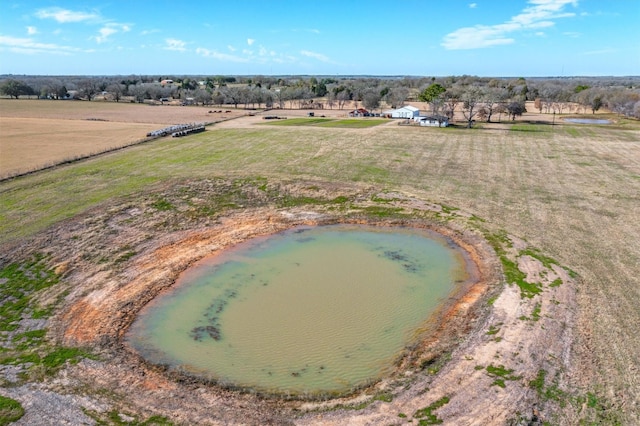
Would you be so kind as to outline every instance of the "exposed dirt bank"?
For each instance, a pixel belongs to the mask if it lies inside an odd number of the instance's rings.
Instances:
[[[22,424],[45,424],[53,411],[61,417],[91,422],[82,410],[98,418],[111,410],[141,419],[159,415],[181,424],[397,424],[434,414],[446,424],[499,424],[519,420],[536,422],[554,415],[559,406],[540,398],[540,389],[530,383],[543,371],[558,389],[565,385],[565,373],[570,370],[574,295],[574,281],[564,269],[521,253],[527,244],[512,237],[505,253],[526,276],[526,281],[539,284],[543,291],[532,298],[522,297],[518,285],[503,285],[500,260],[478,231],[469,226],[471,216],[398,193],[379,193],[376,189],[301,182],[270,188],[264,182],[198,181],[159,189],[157,194],[118,201],[106,209],[98,209],[68,221],[43,234],[5,250],[5,257],[20,258],[33,251],[43,251],[55,262],[64,282],[41,297],[41,305],[56,303],[56,312],[49,322],[49,338],[61,345],[85,347],[100,356],[97,360],[86,359],[42,383],[17,386],[3,393],[20,400],[27,409]],[[293,400],[286,401],[221,388],[144,361],[123,343],[123,336],[141,308],[173,284],[178,275],[197,260],[251,238],[278,232],[297,225],[320,225],[341,222],[429,228],[448,237],[464,250],[475,269],[473,281],[440,313],[420,344],[408,351],[394,375],[350,397],[318,402]],[[234,194],[233,209],[220,209],[214,214],[202,214],[220,194]],[[327,202],[282,207],[282,195],[308,200],[310,194]],[[43,397],[36,398],[34,385]]]

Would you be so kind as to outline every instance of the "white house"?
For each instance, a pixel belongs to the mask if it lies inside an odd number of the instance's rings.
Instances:
[[[383,114],[392,118],[398,118],[413,119],[419,116],[419,109],[410,105],[408,105],[397,109],[385,111]]]
[[[449,123],[448,117],[444,116],[419,116],[414,118],[414,121],[418,122],[419,126],[438,127],[447,127]]]

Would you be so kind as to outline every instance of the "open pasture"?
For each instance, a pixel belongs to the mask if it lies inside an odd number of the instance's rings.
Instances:
[[[157,126],[146,123],[90,121],[53,119],[47,118],[16,118],[0,117],[0,126],[2,138],[0,142],[0,178],[35,170],[64,161],[86,156],[127,145],[144,139],[147,132],[155,130]]]
[[[57,225],[73,229],[98,209],[106,211],[115,206],[112,219],[104,221],[107,235],[122,215],[140,221],[145,215],[132,216],[147,203],[161,214],[174,214],[161,225],[181,230],[180,212],[202,211],[215,221],[230,201],[221,194],[219,207],[198,210],[207,200],[206,190],[218,179],[231,179],[227,194],[233,194],[240,182],[255,183],[251,195],[232,204],[239,210],[254,208],[270,185],[326,194],[326,199],[349,199],[342,194],[332,194],[332,188],[350,187],[361,195],[373,191],[440,204],[445,211],[458,211],[492,234],[513,236],[514,246],[527,244],[562,265],[576,273],[576,298],[567,308],[576,318],[569,324],[559,318],[554,326],[567,332],[569,350],[549,362],[568,361],[568,367],[546,381],[539,371],[527,371],[523,377],[513,376],[506,385],[477,388],[477,395],[496,394],[497,402],[518,389],[535,394],[536,377],[543,377],[539,389],[541,401],[558,403],[556,422],[576,425],[580,420],[610,424],[637,424],[640,411],[640,335],[636,332],[640,319],[640,224],[640,125],[630,122],[622,126],[545,125],[541,131],[533,124],[507,131],[500,129],[429,129],[399,126],[379,126],[367,129],[288,126],[256,126],[260,117],[245,117],[212,127],[206,132],[177,140],[166,138],[40,173],[0,183],[0,247],[4,256],[16,247],[28,253],[30,239]],[[516,301],[514,324],[524,326],[522,336],[539,327],[537,320],[546,318],[553,303],[540,305],[534,312],[520,312]],[[496,354],[495,363],[518,367],[532,360],[518,358],[519,347]],[[467,363],[472,375],[484,367],[495,375],[495,369],[464,357],[451,362]],[[409,413],[418,408],[400,397],[388,406]],[[150,240],[161,235],[163,227],[143,228]],[[368,411],[345,411],[335,422],[346,421],[347,416],[367,415]],[[444,385],[452,398],[462,391],[451,383]],[[543,348],[548,343],[538,339],[526,344]],[[92,249],[108,253],[109,247],[98,245]],[[318,208],[311,204],[302,206],[307,211]],[[104,260],[96,260],[97,268],[104,268]],[[487,411],[476,415],[491,416],[491,405]],[[506,415],[497,405],[495,415]],[[77,235],[80,246],[84,235]],[[125,240],[119,246],[130,247]]]
[[[171,125],[195,122],[211,122],[241,115],[247,112],[234,111],[227,113],[209,113],[210,109],[201,107],[157,106],[139,104],[104,102],[26,100],[0,99],[0,178],[11,176],[35,170],[62,162],[95,154],[134,143],[143,140],[148,132]]]
[[[291,119],[275,121],[270,121],[264,124],[280,126],[311,126],[324,127],[347,128],[365,128],[374,127],[383,124],[388,124],[392,121],[388,119],[341,119],[319,118],[293,118]]]

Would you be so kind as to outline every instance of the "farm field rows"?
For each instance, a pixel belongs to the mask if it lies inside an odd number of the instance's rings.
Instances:
[[[0,99],[0,178],[32,171],[61,162],[102,152],[134,143],[143,140],[148,132],[176,124],[195,122],[209,122],[242,114],[237,112],[211,114],[209,109],[201,107],[155,106],[136,104],[122,104],[101,102],[49,101]]]
[[[144,139],[147,132],[157,129],[157,125],[138,123],[120,123],[92,121],[0,117],[0,125],[2,137],[0,144],[0,177],[4,177],[35,170],[64,161],[94,154],[133,143]]]
[[[572,338],[564,357],[572,367],[558,373],[566,393],[586,396],[588,402],[565,401],[567,406],[552,409],[556,422],[613,421],[629,424],[640,422],[640,336],[636,330],[640,320],[640,223],[640,126],[632,123],[622,127],[563,125],[552,126],[522,124],[512,129],[433,129],[388,125],[365,128],[338,128],[315,126],[263,126],[259,115],[218,123],[205,132],[183,138],[165,138],[73,164],[0,183],[0,261],[30,254],[32,240],[45,239],[48,231],[57,227],[73,228],[89,222],[93,212],[114,210],[113,217],[103,223],[114,230],[117,216],[150,203],[159,206],[185,204],[184,211],[207,202],[207,191],[200,194],[192,188],[211,188],[212,183],[222,179],[231,194],[238,182],[258,182],[245,200],[235,202],[233,209],[250,212],[269,185],[280,188],[282,194],[321,192],[328,200],[352,191],[354,201],[363,194],[392,193],[443,206],[476,219],[490,234],[506,233],[576,273],[575,300],[568,308],[576,322],[555,324]],[[200,108],[194,117],[147,123],[147,118],[134,119],[114,132],[124,139],[128,132],[163,123],[198,121]],[[9,131],[8,117],[26,122],[34,117],[1,104],[3,145],[6,133],[19,140],[20,130]],[[366,410],[347,410],[327,413],[323,420],[337,424],[351,416],[363,423],[374,414]],[[183,231],[196,229],[182,223],[177,210],[161,226]],[[81,122],[86,131],[93,132],[114,122]],[[212,210],[211,221],[224,220],[222,207]],[[505,389],[489,388],[498,397],[511,391],[510,382]],[[519,379],[525,389],[536,379],[534,375]],[[144,228],[150,240],[161,231]],[[58,120],[50,111],[38,120]],[[321,208],[312,204],[303,206],[306,212]],[[447,396],[460,391],[449,385]],[[299,423],[314,423],[308,416]],[[170,107],[183,112],[190,108]]]

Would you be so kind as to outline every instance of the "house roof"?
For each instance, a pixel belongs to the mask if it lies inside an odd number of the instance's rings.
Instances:
[[[385,114],[391,114],[398,111],[408,111],[413,112],[420,111],[418,110],[420,109],[410,105],[407,105],[400,108],[384,111]]]
[[[420,116],[419,119],[422,120],[436,120],[443,121],[447,121],[450,119],[446,116]]]
[[[420,108],[417,108],[412,105],[406,105],[400,108],[396,109],[396,111],[402,111],[402,110],[414,112],[415,111],[420,111]]]

